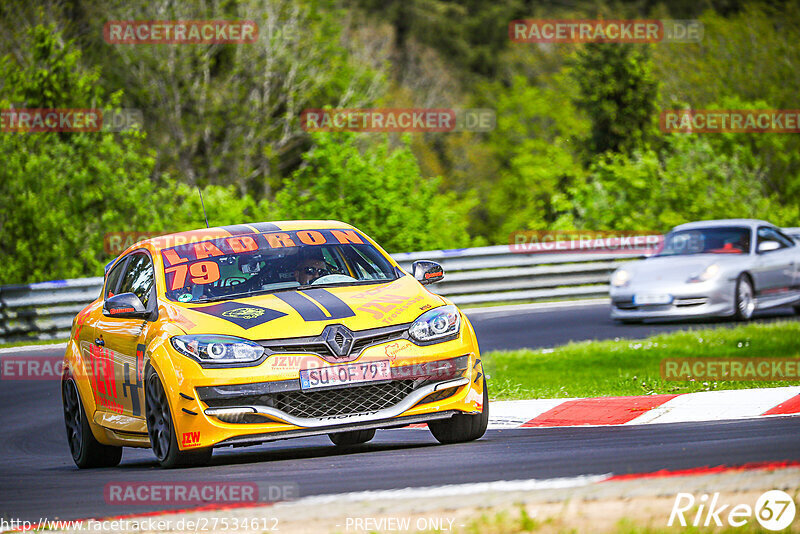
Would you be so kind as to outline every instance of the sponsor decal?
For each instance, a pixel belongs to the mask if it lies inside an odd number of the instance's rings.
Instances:
[[[390,344],[385,347],[385,353],[388,358],[393,362],[397,359],[399,353],[407,351],[413,347],[412,345],[406,342],[395,342]]]
[[[227,317],[233,318],[254,319],[264,314],[264,308],[256,308],[248,307],[246,308],[238,308],[226,311],[222,313],[222,316]]]
[[[244,305],[234,302],[225,302],[209,306],[191,308],[189,309],[217,317],[233,323],[244,329],[248,329],[285,316],[288,314],[273,309],[252,305]]]
[[[372,300],[362,305],[358,306],[358,310],[372,314],[373,318],[387,324],[391,324],[397,317],[415,304],[423,301],[424,297],[420,295],[415,297],[410,297],[399,295],[386,294]]]
[[[182,433],[182,437],[181,444],[184,447],[194,447],[200,445],[200,431],[194,431],[192,432],[188,432]]]
[[[353,414],[349,414],[335,415],[319,417],[318,420],[340,420],[352,418],[354,417],[369,416],[377,414],[381,410],[375,410],[373,411],[364,412]]]
[[[195,327],[197,325],[187,318],[175,308],[171,306],[164,306],[162,309],[166,310],[169,322],[173,323],[188,331]]]

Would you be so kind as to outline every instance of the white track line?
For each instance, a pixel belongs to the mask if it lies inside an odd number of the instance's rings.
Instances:
[[[724,390],[682,394],[626,423],[630,425],[657,423],[690,422],[720,420],[742,419],[756,417],[799,394],[800,386],[754,389]]]
[[[557,489],[580,487],[604,481],[610,478],[611,474],[585,475],[575,477],[488,482],[400,489],[392,490],[367,491],[307,497],[285,503],[285,505],[306,507],[312,505],[346,502],[395,500],[470,495],[488,492],[508,492]]]
[[[4,354],[24,352],[33,352],[40,351],[48,349],[56,349],[65,350],[67,346],[67,342],[56,344],[30,345],[8,347],[0,348],[0,354]]]
[[[598,299],[589,299],[570,301],[547,302],[510,305],[493,306],[470,308],[460,307],[463,312],[469,315],[497,314],[504,313],[509,313],[521,311],[543,312],[554,309],[563,308],[580,307],[606,305],[610,303],[610,298],[600,298]]]

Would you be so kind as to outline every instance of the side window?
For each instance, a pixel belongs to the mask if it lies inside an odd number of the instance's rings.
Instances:
[[[791,241],[783,236],[772,228],[766,227],[760,227],[758,230],[758,245],[764,242],[768,242],[770,241],[778,243],[779,247],[777,248],[785,248],[793,245]]]
[[[110,298],[119,292],[116,289],[123,274],[125,265],[129,261],[125,258],[118,262],[110,271],[107,276],[104,291],[104,300]]]
[[[781,232],[776,230],[775,233],[781,241],[782,242],[788,247],[795,246],[795,242],[793,239]]]
[[[154,282],[154,271],[152,263],[149,257],[145,254],[133,254],[128,264],[118,292],[121,293],[131,292],[137,295],[145,306],[147,306],[151,296],[151,292]]]

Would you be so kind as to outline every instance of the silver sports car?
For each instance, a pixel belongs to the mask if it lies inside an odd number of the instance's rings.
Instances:
[[[647,259],[626,263],[614,272],[611,279],[610,295],[612,303],[611,317],[622,322],[634,322],[651,318],[673,318],[715,316],[728,316],[743,320],[749,319],[755,310],[792,304],[796,312],[800,314],[800,244],[768,222],[748,219],[730,219],[689,223],[677,226],[666,235],[660,251]]]

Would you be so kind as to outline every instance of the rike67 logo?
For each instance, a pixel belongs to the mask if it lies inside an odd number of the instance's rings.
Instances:
[[[740,527],[748,524],[754,517],[762,528],[772,531],[780,531],[790,526],[795,517],[796,507],[793,497],[781,490],[770,490],[761,495],[756,501],[754,507],[743,503],[731,503],[722,501],[718,492],[711,495],[703,494],[697,498],[691,493],[677,493],[667,525],[671,526],[675,525],[699,527],[718,526]]]

